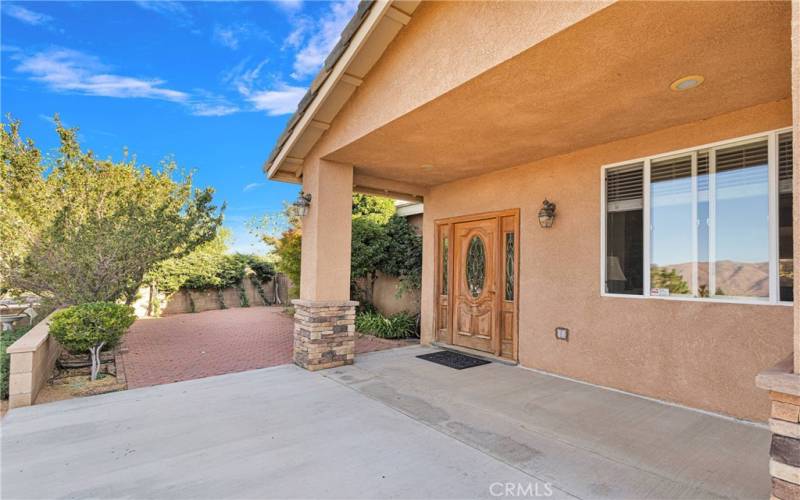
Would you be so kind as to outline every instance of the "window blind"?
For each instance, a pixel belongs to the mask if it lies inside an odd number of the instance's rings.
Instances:
[[[778,162],[779,184],[779,193],[792,193],[793,166],[792,145],[792,133],[788,132],[778,135]]]
[[[703,199],[707,201],[707,193],[709,189],[709,176],[710,172],[709,157],[708,151],[702,151],[697,153],[697,185],[698,191]]]
[[[606,170],[606,191],[607,211],[614,212],[633,210],[641,210],[643,207],[643,163],[623,166]]]
[[[691,168],[692,164],[691,155],[671,159],[654,161],[651,164],[651,183],[676,180],[685,178],[690,180],[692,171]]]

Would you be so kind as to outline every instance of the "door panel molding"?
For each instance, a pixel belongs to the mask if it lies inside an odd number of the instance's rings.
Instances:
[[[516,361],[518,357],[519,264],[520,257],[519,208],[439,219],[434,221],[436,240],[435,251],[434,334],[436,341],[479,349]],[[473,235],[482,233],[485,253],[484,288],[478,297],[464,297],[462,291],[456,289],[465,278],[462,268],[464,253]],[[513,234],[513,266],[507,268],[506,238],[508,234]],[[513,283],[507,283],[509,268],[513,273]],[[507,285],[512,292],[510,298],[506,290]],[[486,242],[490,232],[492,242]],[[460,226],[462,230],[460,235],[456,233]]]

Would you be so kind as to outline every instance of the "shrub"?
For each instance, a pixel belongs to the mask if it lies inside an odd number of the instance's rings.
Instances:
[[[248,273],[250,281],[257,291],[261,299],[264,304],[270,304],[271,302],[268,298],[261,283],[273,280],[276,274],[274,265],[263,257],[253,255],[249,256],[248,265],[251,272]],[[243,299],[246,299],[243,289],[240,289],[240,293]],[[276,301],[278,301],[277,294],[277,287],[278,283],[277,280],[274,284],[276,288]]]
[[[2,332],[0,339],[0,399],[7,399],[9,395],[9,386],[10,356],[6,351],[8,347],[30,330],[30,326],[25,326],[10,331]]]
[[[247,256],[250,269],[254,272],[256,278],[261,282],[271,281],[275,276],[276,272],[273,264],[264,258],[256,255]]]
[[[382,338],[394,339],[411,337],[416,335],[416,317],[406,312],[402,312],[386,317],[376,312],[362,312],[356,315],[356,330],[362,333],[367,333]]]
[[[133,323],[135,319],[132,307],[109,302],[93,302],[70,307],[57,312],[52,316],[49,328],[49,332],[59,341],[64,348],[73,353],[84,351],[89,351],[92,359],[92,380],[95,380],[99,369],[99,353],[105,347],[113,347],[118,343],[122,336]]]
[[[388,243],[386,251],[386,258],[382,264],[381,271],[385,274],[400,278],[401,288],[400,293],[408,291],[414,292],[419,290],[421,284],[422,262],[422,238],[414,227],[410,224],[406,218],[395,215],[391,217],[385,227]]]
[[[151,285],[151,298],[158,292],[162,292],[169,296],[181,289],[191,301],[190,290],[216,290],[220,307],[226,308],[221,290],[230,287],[238,288],[240,305],[246,307],[250,305],[243,287],[243,280],[247,277],[259,291],[263,301],[268,302],[261,283],[274,279],[275,269],[272,263],[260,256],[248,254],[227,254],[230,232],[222,228],[214,240],[202,246],[186,256],[179,259],[169,259],[160,263],[146,275],[146,281]],[[158,315],[157,303],[150,307],[152,315]]]

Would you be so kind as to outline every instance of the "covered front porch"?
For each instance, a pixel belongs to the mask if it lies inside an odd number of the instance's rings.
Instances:
[[[104,497],[248,499],[252,498],[481,498],[546,496],[550,498],[767,498],[770,486],[764,457],[769,447],[769,432],[763,428],[510,366],[491,364],[459,371],[416,358],[431,348],[411,347],[360,355],[357,365],[312,373],[287,365],[16,409],[4,417],[2,443],[2,491],[4,498]]]
[[[793,265],[792,186],[797,184],[797,155],[792,160],[792,131],[797,134],[798,80],[797,14],[792,25],[792,4],[781,2],[574,3],[547,10],[540,4],[495,6],[481,17],[470,16],[471,5],[388,2],[362,6],[264,167],[270,178],[303,184],[303,266],[296,326],[295,361],[313,370],[351,363],[354,303],[350,301],[350,195],[355,191],[425,201],[421,326],[423,344],[435,341],[476,349],[539,369],[742,418],[764,421],[770,409],[766,394],[752,384],[756,374],[798,351],[791,304]],[[511,57],[489,62],[492,56],[462,44],[461,33],[484,29],[492,22],[530,24],[542,35]],[[468,75],[469,56],[475,56],[475,75],[434,96],[425,82],[407,79],[409,72],[451,71],[441,53],[463,54],[457,74]],[[727,211],[708,215],[707,180],[727,168],[723,155],[737,155],[744,191],[713,192],[711,198]],[[557,206],[553,228],[542,228],[538,216],[545,198]],[[660,195],[655,181],[691,182],[685,193]],[[621,169],[634,171],[636,193],[611,176]],[[684,211],[689,227],[681,232],[670,227]],[[752,197],[732,209],[724,208],[724,198]],[[759,239],[753,252],[735,251],[750,239]],[[380,126],[375,121],[389,110],[395,115]],[[409,85],[397,94],[393,81]],[[756,167],[758,180],[743,177]],[[478,275],[467,270],[481,261]],[[440,24],[449,19],[446,38]],[[666,264],[659,276],[651,269]]]
[[[296,324],[296,362],[313,370],[353,363],[347,334],[355,303],[349,302],[350,196],[355,191],[425,201],[421,340],[476,349],[537,370],[750,421],[771,421],[776,437],[771,474],[800,494],[800,333],[796,320],[800,306],[793,298],[798,251],[800,155],[792,154],[800,136],[800,29],[797,3],[777,2],[453,3],[386,2],[362,10],[343,47],[331,58],[264,167],[272,179],[301,183],[310,203],[304,221],[300,312]],[[555,204],[555,218],[549,226],[538,219],[545,200]]]

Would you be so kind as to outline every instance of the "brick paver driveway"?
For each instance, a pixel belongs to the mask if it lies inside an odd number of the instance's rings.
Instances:
[[[124,338],[123,360],[129,388],[136,388],[292,363],[293,319],[282,312],[282,307],[252,307],[248,308],[236,308],[137,320]],[[403,342],[391,341],[369,337],[357,338],[356,352],[361,353],[385,349],[407,344]]]

